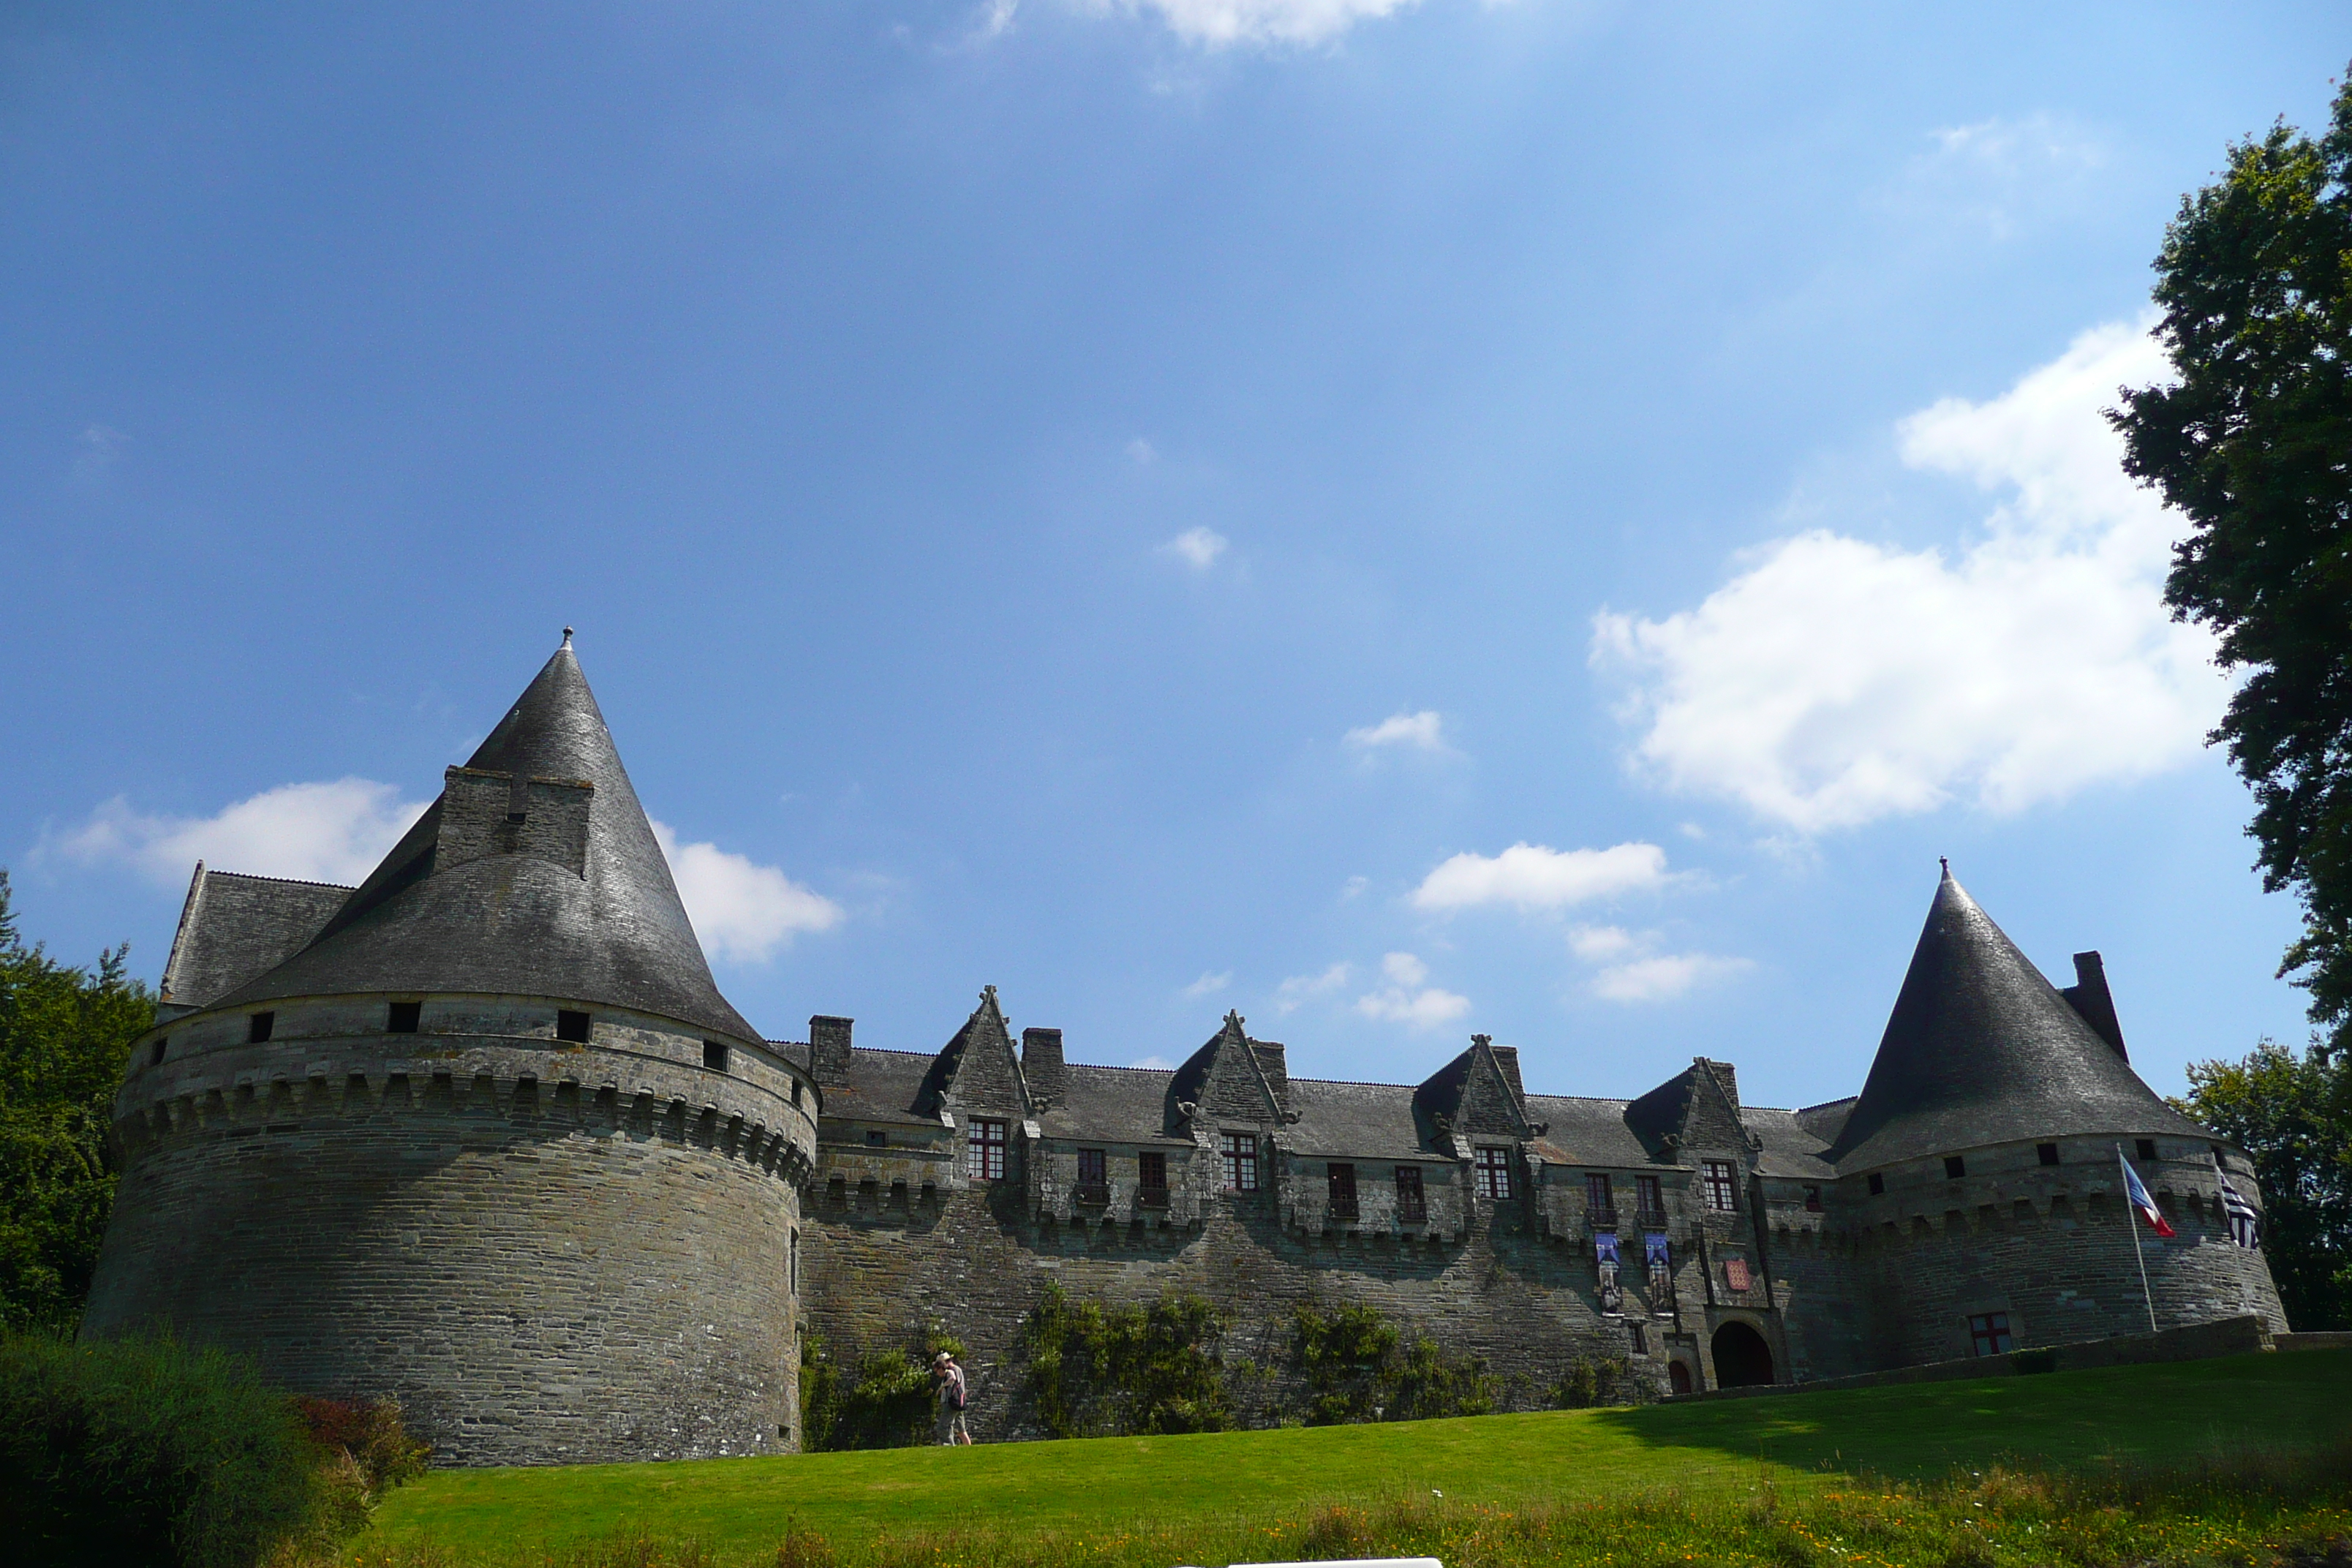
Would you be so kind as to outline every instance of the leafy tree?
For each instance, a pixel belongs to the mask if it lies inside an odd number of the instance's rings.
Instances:
[[[126,978],[127,944],[102,954],[94,972],[60,964],[22,941],[11,910],[7,874],[0,870],[0,1325],[71,1324],[87,1293],[113,1198],[117,1175],[107,1141],[111,1100],[122,1079],[129,1047],[153,1021],[154,999],[143,984]]]
[[[2178,1104],[2185,1112],[2228,1136],[2250,1154],[2263,1191],[2265,1253],[2291,1325],[2299,1330],[2352,1330],[2352,1058],[2339,1053],[2331,1059],[2315,1047],[2302,1057],[2265,1038],[2242,1061],[2208,1061],[2189,1066],[2190,1094]]]
[[[1408,1342],[1375,1307],[1345,1304],[1326,1314],[1310,1304],[1301,1304],[1294,1310],[1293,1357],[1308,1387],[1307,1425],[1324,1425],[1378,1420],[1410,1420],[1486,1414],[1493,1410],[1497,1382],[1479,1358],[1448,1354],[1428,1335],[1417,1335]]]
[[[2203,622],[2219,633],[2223,665],[2248,672],[2210,740],[2223,742],[2255,794],[2258,864],[2271,890],[2294,888],[2304,900],[2305,926],[2280,969],[2312,994],[2310,1013],[2335,1053],[2352,1047],[2352,82],[2336,98],[2329,132],[2315,142],[2280,122],[2264,137],[2232,145],[2223,177],[2185,199],[2156,263],[2159,328],[2179,383],[2126,391],[2111,418],[2126,440],[2126,471],[2158,489],[2192,528],[2177,548],[2165,597],[2178,617]]]

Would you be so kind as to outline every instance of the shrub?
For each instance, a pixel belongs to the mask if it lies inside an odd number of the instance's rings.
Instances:
[[[16,1562],[34,1565],[177,1563],[191,1568],[247,1568],[274,1548],[315,1531],[324,1524],[319,1457],[292,1403],[263,1383],[252,1363],[159,1337],[79,1345],[43,1332],[0,1333],[0,1519]]]
[[[1073,1302],[1057,1283],[1049,1283],[1042,1300],[1024,1323],[1021,1347],[1028,1364],[1023,1391],[1030,1410],[1048,1436],[1058,1437],[1217,1431],[1231,1424],[1231,1405],[1216,1347],[1224,1325],[1213,1307],[1198,1296],[1171,1296],[1147,1307],[1105,1308],[1099,1301]]]
[[[1303,1303],[1294,1310],[1293,1357],[1307,1385],[1307,1425],[1325,1425],[1385,1419],[1420,1419],[1486,1414],[1494,1408],[1496,1382],[1478,1357],[1451,1355],[1427,1335],[1417,1335],[1408,1343],[1377,1309],[1360,1305],[1342,1306],[1328,1314]]]
[[[839,1373],[814,1335],[803,1341],[802,1387],[803,1447],[810,1451],[880,1448],[918,1445],[929,1438],[937,1392],[929,1370],[932,1358],[942,1350],[961,1361],[965,1354],[961,1343],[935,1326],[921,1338],[919,1350],[887,1349],[860,1357],[856,1382],[844,1390]]]

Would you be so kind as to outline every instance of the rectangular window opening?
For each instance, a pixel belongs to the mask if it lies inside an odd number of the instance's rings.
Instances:
[[[1945,1157],[1943,1163],[1947,1179],[1960,1179],[1966,1175],[1966,1164],[1963,1156],[1952,1155]]]
[[[1107,1155],[1104,1150],[1080,1149],[1077,1152],[1077,1179],[1081,1184],[1107,1184]]]
[[[1331,1163],[1327,1165],[1329,1209],[1334,1217],[1343,1218],[1353,1217],[1358,1214],[1358,1200],[1355,1168],[1352,1163]]]
[[[704,1040],[703,1045],[703,1064],[706,1069],[721,1072],[729,1070],[730,1050],[727,1045],[719,1041]]]
[[[2009,1314],[2004,1311],[1970,1315],[1969,1321],[1973,1353],[1980,1357],[2004,1353],[2012,1348]]]
[[[1885,1192],[1885,1178],[1883,1173],[1874,1173],[1869,1175],[1867,1184],[1868,1191],[1871,1195],[1883,1195]]]
[[[970,1121],[967,1142],[967,1176],[977,1180],[994,1181],[1003,1179],[1005,1175],[1008,1123],[1003,1120],[974,1118]]]
[[[871,1147],[881,1147],[887,1145],[887,1132],[870,1130],[865,1132],[864,1139],[866,1145]]]
[[[1655,1227],[1665,1223],[1661,1179],[1654,1175],[1636,1175],[1637,1200],[1643,1224]]]
[[[1425,1197],[1421,1167],[1414,1165],[1401,1165],[1396,1167],[1394,1178],[1397,1200],[1397,1217],[1401,1223],[1418,1224],[1426,1222]]]
[[[1145,1152],[1139,1154],[1139,1186],[1146,1191],[1164,1193],[1168,1187],[1167,1155],[1160,1152]]]
[[[1258,1191],[1258,1159],[1256,1139],[1253,1133],[1225,1133],[1221,1136],[1220,1151],[1223,1164],[1224,1189],[1229,1192],[1249,1193]]]
[[[795,1109],[803,1108],[803,1087],[802,1081],[796,1078],[792,1080],[791,1092],[792,1103]]]
[[[1611,1176],[1603,1173],[1586,1173],[1584,1179],[1589,1210],[1596,1218],[1596,1223],[1614,1225],[1613,1188]]]
[[[1501,1147],[1481,1146],[1475,1150],[1476,1178],[1480,1195],[1493,1201],[1507,1200],[1511,1195],[1509,1150]]]
[[[159,1066],[164,1061],[168,1045],[168,1036],[159,1037],[152,1043],[150,1052],[151,1065]]]
[[[2059,1144],[2053,1142],[2042,1142],[2036,1145],[2038,1163],[2043,1166],[2055,1166],[2061,1163]]]
[[[2143,1162],[2154,1162],[2158,1158],[2157,1144],[2153,1139],[2143,1138],[2137,1140],[2137,1157]]]
[[[557,1038],[562,1041],[584,1044],[590,1040],[591,1015],[585,1011],[559,1010],[557,1019]]]
[[[1806,1211],[1814,1213],[1822,1212],[1823,1205],[1821,1187],[1817,1184],[1808,1184],[1803,1187],[1803,1206]]]
[[[386,1032],[394,1034],[415,1034],[419,1032],[421,1022],[421,1001],[396,1001],[389,1004]]]
[[[1737,1207],[1737,1189],[1734,1165],[1728,1161],[1709,1160],[1702,1163],[1707,1208],[1719,1212],[1735,1212]]]
[[[269,1041],[273,1037],[275,1016],[274,1011],[263,1011],[251,1014],[248,1017],[248,1043],[264,1043]]]

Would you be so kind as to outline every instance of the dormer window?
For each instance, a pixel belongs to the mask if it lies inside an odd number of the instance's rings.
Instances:
[[[1475,1176],[1479,1195],[1493,1201],[1507,1200],[1512,1194],[1509,1151],[1503,1147],[1479,1146],[1475,1151]]]
[[[1220,1150],[1223,1169],[1224,1189],[1229,1192],[1246,1193],[1258,1191],[1258,1160],[1256,1138],[1250,1133],[1225,1133],[1221,1136]]]
[[[969,1121],[967,1150],[967,1175],[973,1180],[1000,1181],[1005,1176],[1008,1124],[1005,1121],[972,1117]]]
[[[1735,1211],[1737,1189],[1734,1165],[1728,1161],[1708,1160],[1703,1162],[1703,1180],[1707,1208],[1711,1210],[1727,1213]]]

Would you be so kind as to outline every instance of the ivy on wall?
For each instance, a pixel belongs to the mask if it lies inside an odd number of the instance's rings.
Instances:
[[[1341,1306],[1327,1313],[1307,1303],[1293,1310],[1293,1359],[1307,1385],[1306,1423],[1322,1425],[1382,1420],[1408,1420],[1484,1414],[1493,1411],[1498,1384],[1480,1358],[1448,1353],[1426,1334],[1408,1340],[1377,1309],[1361,1305]]]
[[[1217,1431],[1232,1424],[1233,1412],[1217,1346],[1225,1324],[1212,1305],[1198,1296],[1172,1296],[1146,1307],[1106,1308],[1097,1300],[1073,1301],[1056,1281],[1024,1323],[1020,1348],[1028,1367],[1022,1392],[1041,1429],[1053,1437]]]
[[[919,1348],[889,1348],[859,1357],[853,1379],[845,1379],[822,1341],[812,1333],[802,1338],[802,1449],[811,1452],[917,1446],[931,1439],[938,1393],[929,1369],[934,1356],[942,1350],[961,1362],[966,1353],[961,1342],[935,1327],[919,1338]]]

